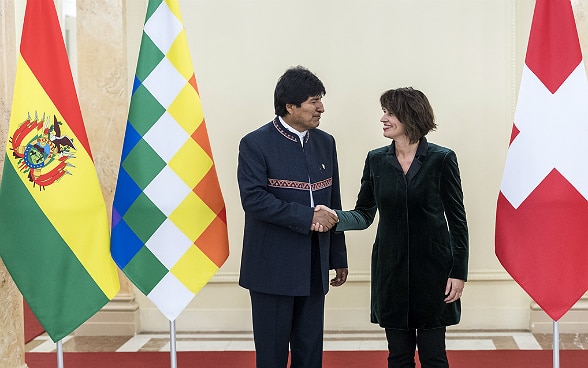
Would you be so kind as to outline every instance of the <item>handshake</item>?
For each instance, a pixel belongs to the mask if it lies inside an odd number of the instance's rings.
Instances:
[[[335,227],[339,220],[337,215],[335,211],[323,205],[317,205],[314,210],[313,218],[310,230],[320,232],[326,232]]]

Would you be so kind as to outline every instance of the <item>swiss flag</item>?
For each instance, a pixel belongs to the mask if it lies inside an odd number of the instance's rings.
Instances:
[[[536,0],[534,13],[511,137],[496,211],[495,252],[504,267],[514,279],[554,321],[558,320],[582,297],[588,287],[588,84],[570,0]]]

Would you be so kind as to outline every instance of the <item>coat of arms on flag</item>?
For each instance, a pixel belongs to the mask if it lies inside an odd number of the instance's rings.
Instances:
[[[74,166],[69,161],[75,157],[75,146],[72,139],[66,135],[61,135],[61,123],[54,114],[52,118],[46,116],[31,118],[29,113],[26,120],[20,125],[9,139],[10,148],[17,161],[19,170],[26,175],[33,185],[43,189],[61,179],[64,175],[72,173],[67,169]]]

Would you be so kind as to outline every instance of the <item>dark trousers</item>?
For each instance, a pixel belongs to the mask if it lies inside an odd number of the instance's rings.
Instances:
[[[313,245],[311,291],[310,296],[288,296],[268,294],[250,291],[252,310],[254,340],[256,352],[256,368],[287,368],[289,349],[291,353],[290,368],[322,368],[324,316],[324,305],[325,297],[323,292],[320,269],[320,259],[318,255],[318,245]]]
[[[388,359],[388,368],[415,368],[415,351],[418,347],[419,360],[422,368],[448,368],[449,366],[446,353],[445,338],[446,327],[425,330],[423,329],[398,330],[385,328],[388,345],[389,354]]]

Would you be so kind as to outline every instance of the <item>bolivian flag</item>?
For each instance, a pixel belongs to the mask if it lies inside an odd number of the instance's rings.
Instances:
[[[124,142],[113,208],[112,249],[113,258],[124,273],[158,308],[170,321],[174,320],[224,263],[229,253],[225,206],[218,181],[187,41],[177,0],[149,0]]]
[[[0,184],[0,254],[11,276],[41,324],[54,341],[61,340],[103,307],[120,290],[117,270],[109,252],[109,234],[107,213],[85,130],[53,0],[27,0],[17,69],[2,180]]]

